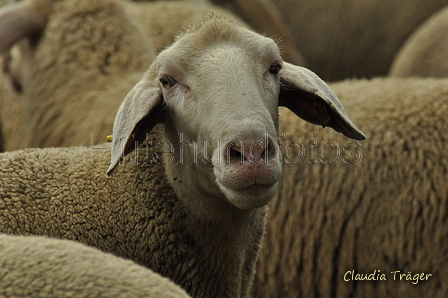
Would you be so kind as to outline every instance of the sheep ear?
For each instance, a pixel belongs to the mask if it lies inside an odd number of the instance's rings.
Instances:
[[[153,129],[155,125],[163,121],[164,116],[163,101],[162,93],[159,87],[144,77],[128,94],[122,103],[115,118],[113,129],[113,136],[111,154],[111,164],[105,175],[109,176],[124,157],[133,151],[145,140],[148,133]]]
[[[279,106],[284,106],[288,108],[301,118],[313,124],[332,127],[332,128],[348,137],[358,140],[364,140],[366,137],[351,121],[338,98],[326,83],[311,71],[305,68],[293,65],[289,63],[284,63],[280,75],[281,87],[279,99]]]
[[[41,33],[45,28],[48,18],[52,8],[52,1],[48,0],[47,1],[43,0],[40,1],[36,0],[26,0],[24,1],[16,2],[6,5],[0,9],[0,54],[6,51],[17,41],[23,37]]]

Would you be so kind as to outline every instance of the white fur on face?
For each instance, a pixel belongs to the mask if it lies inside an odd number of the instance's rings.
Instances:
[[[231,40],[224,40],[195,50],[194,54],[182,58],[182,39],[175,46],[158,57],[163,61],[158,71],[160,77],[169,76],[178,82],[170,88],[161,87],[175,130],[170,132],[172,141],[179,144],[179,135],[182,134],[182,143],[197,144],[199,158],[193,159],[188,154],[183,161],[185,167],[195,163],[195,175],[205,175],[199,179],[210,181],[210,194],[222,193],[230,203],[241,209],[250,209],[266,205],[276,192],[281,173],[280,152],[277,139],[278,131],[278,111],[279,80],[277,75],[269,72],[271,64],[282,64],[278,48],[272,40],[255,34],[245,29],[240,29],[246,31],[246,43],[237,43]]]

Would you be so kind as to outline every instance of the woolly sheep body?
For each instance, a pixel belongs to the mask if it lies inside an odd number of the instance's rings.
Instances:
[[[237,276],[242,273],[235,272],[235,263],[241,263],[247,256],[256,257],[264,225],[264,208],[253,213],[254,225],[238,232],[234,227],[240,215],[237,210],[229,214],[229,222],[211,223],[206,227],[202,221],[191,216],[188,207],[180,202],[166,178],[162,164],[121,165],[110,179],[106,179],[104,174],[109,164],[110,150],[79,147],[31,149],[3,153],[0,158],[0,198],[0,230],[7,234],[41,235],[78,241],[101,250],[133,261],[171,279],[195,297],[214,297],[222,293],[239,291],[239,287],[226,288],[234,281],[221,280],[228,276]],[[247,249],[246,253],[237,253],[232,247]],[[143,157],[147,153],[144,147],[138,151]],[[108,148],[107,143],[93,148]],[[234,279],[236,284],[243,281]],[[29,188],[31,181],[34,186]]]
[[[396,77],[407,77],[411,76],[426,77],[447,77],[448,75],[448,48],[448,38],[446,34],[448,31],[448,7],[445,7],[422,24],[409,38],[395,58],[392,65],[389,75]]]
[[[387,75],[392,61],[401,47],[416,28],[435,12],[448,4],[448,0],[412,1],[406,1],[396,0],[385,2],[381,0],[359,1],[344,0],[340,1],[272,0],[277,4],[293,34],[296,47],[303,55],[309,68],[320,75],[325,81],[336,81],[348,78],[368,78],[383,75]]]
[[[299,145],[291,145],[287,162],[300,164],[284,164],[283,186],[270,205],[267,229],[253,287],[253,297],[444,297],[448,292],[448,187],[446,180],[448,169],[448,79],[406,79],[389,78],[341,82],[330,85],[346,107],[353,119],[370,137],[357,148],[348,141],[295,120],[286,109],[280,112],[280,133],[284,133],[282,151],[289,143],[305,144],[304,155]],[[356,274],[372,274],[377,270],[376,279],[384,273],[388,280],[354,281],[350,273],[345,277],[349,280],[344,282],[344,275],[353,269]],[[408,280],[393,279],[393,270],[404,274],[433,274],[427,279],[413,284]],[[339,160],[336,149],[339,145]]]
[[[13,236],[0,234],[0,277],[0,297],[43,297],[47,298],[80,297],[159,297],[174,298],[189,297],[182,289],[167,279],[162,277],[148,269],[137,265],[131,261],[122,259],[76,242],[49,238],[38,236]]]

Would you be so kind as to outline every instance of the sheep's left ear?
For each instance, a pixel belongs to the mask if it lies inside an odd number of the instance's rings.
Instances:
[[[287,63],[283,63],[283,67],[280,73],[281,88],[279,98],[279,106],[284,106],[288,108],[301,118],[313,124],[332,127],[332,128],[348,137],[358,140],[363,140],[367,137],[352,123],[343,106],[337,97],[327,84],[314,73],[308,69]]]
[[[153,129],[155,125],[163,121],[165,114],[163,106],[163,98],[162,93],[158,84],[148,79],[146,74],[134,87],[128,94],[122,103],[118,111],[114,122],[111,155],[111,163],[106,173],[107,177],[111,174],[122,158],[135,150],[137,146],[141,144],[145,140],[148,133]]]

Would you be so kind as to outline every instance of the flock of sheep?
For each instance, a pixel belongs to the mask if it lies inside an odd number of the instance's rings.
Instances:
[[[0,79],[0,209],[0,297],[448,297],[448,182],[448,81],[448,9],[442,9],[448,1],[342,1],[234,0],[137,1],[117,0],[0,0],[0,49],[2,68]],[[112,134],[112,144],[105,143],[105,136]]]

